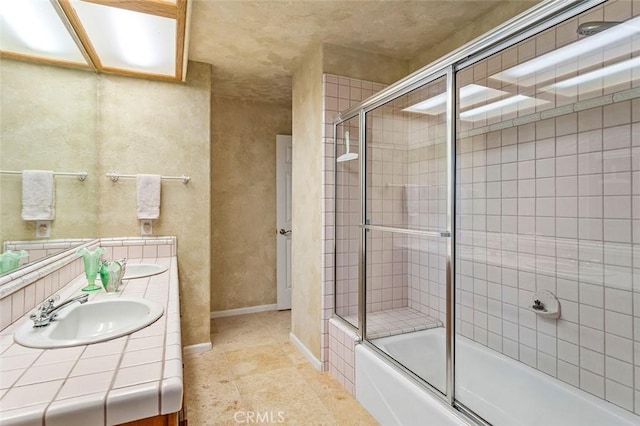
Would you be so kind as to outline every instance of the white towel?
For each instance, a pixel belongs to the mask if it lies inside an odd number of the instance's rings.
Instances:
[[[161,175],[156,175],[141,174],[136,176],[137,186],[137,215],[138,219],[158,219],[160,214]]]
[[[32,170],[24,170],[22,173],[22,219],[26,221],[53,220],[55,216],[55,192],[54,175],[52,171]]]

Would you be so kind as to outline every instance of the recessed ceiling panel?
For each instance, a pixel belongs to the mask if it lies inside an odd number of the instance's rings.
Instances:
[[[69,33],[50,1],[42,0],[0,0],[0,50],[15,53],[51,59],[62,62],[67,62],[83,64],[87,63],[80,50]]]
[[[176,20],[159,16],[112,7],[108,7],[97,4],[74,0],[72,3],[99,57],[103,67],[120,69],[171,76],[175,76],[176,54]]]

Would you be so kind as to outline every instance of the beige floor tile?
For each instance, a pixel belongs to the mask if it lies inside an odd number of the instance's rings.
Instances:
[[[230,369],[236,377],[240,377],[255,374],[265,373],[274,370],[291,367],[292,363],[281,348],[281,344],[273,343],[274,344],[255,346],[226,352],[226,357],[230,364]]]
[[[184,357],[184,378],[188,420],[190,426],[210,426],[250,424],[257,424],[258,415],[264,420],[287,425],[372,425],[376,424],[367,412],[328,373],[316,371],[304,356],[289,342],[290,322],[290,311],[274,311],[233,317],[217,318],[211,321],[213,350]],[[278,423],[280,412],[284,418]]]
[[[262,326],[262,321],[256,316],[257,314],[251,315],[241,315],[225,317],[217,318],[213,319],[219,331],[231,329],[237,330],[243,328],[251,326]]]
[[[344,389],[341,384],[332,377],[329,372],[320,372],[307,363],[307,364],[301,364],[297,365],[298,371],[308,384],[308,385],[316,395],[321,396],[336,392],[344,392]]]
[[[317,397],[308,386],[306,382],[294,366],[282,369],[270,371],[265,373],[241,377],[236,382],[241,396],[245,397],[252,401],[291,402],[314,398]]]
[[[268,344],[273,344],[277,343],[265,330],[253,327],[249,328],[242,328],[238,330],[228,329],[221,329],[218,334],[212,335],[212,345],[221,347],[226,351],[230,351]]]
[[[339,424],[344,426],[351,425],[376,425],[378,424],[362,406],[347,392],[343,391],[338,391],[330,392],[320,397],[320,399]]]
[[[295,365],[301,364],[308,365],[312,368],[309,364],[309,362],[305,356],[290,342],[288,341],[281,344],[282,349],[293,363]]]
[[[254,402],[251,407],[256,416],[261,415],[263,419],[268,417],[268,421],[261,423],[278,423],[286,425],[324,425],[339,426],[331,412],[327,409],[319,398],[315,397],[314,398],[298,401],[276,402],[271,401],[259,402]]]

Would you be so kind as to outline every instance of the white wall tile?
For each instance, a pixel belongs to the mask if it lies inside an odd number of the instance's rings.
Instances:
[[[578,195],[578,181],[576,176],[571,176],[567,177],[556,177],[556,196],[574,196]]]
[[[615,404],[628,410],[633,410],[633,390],[629,387],[624,386],[611,380],[606,380],[606,400],[614,403]]]
[[[555,176],[570,176],[578,174],[578,163],[576,155],[569,155],[555,158]]]

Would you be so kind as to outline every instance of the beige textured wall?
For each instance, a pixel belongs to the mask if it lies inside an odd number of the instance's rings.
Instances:
[[[211,311],[216,311],[276,303],[276,134],[291,135],[291,107],[229,97],[215,97],[215,86],[211,114],[212,126],[211,157],[211,228],[212,232],[211,281]]]
[[[293,111],[292,224],[292,332],[318,359],[320,358],[321,292],[321,254],[322,220],[321,214],[322,188],[321,164],[322,158],[321,144],[322,108],[322,48],[318,47],[307,55],[300,69],[294,74],[292,107]]]
[[[322,73],[328,73],[385,83],[393,82],[408,74],[408,62],[389,57],[327,44],[323,44],[307,54],[293,78],[293,197],[292,226],[293,235],[292,256],[292,332],[319,360],[321,348],[321,308],[322,286],[321,280],[322,232],[322,106],[323,102],[322,83]]]
[[[332,44],[325,43],[322,48],[323,72],[343,76],[381,83],[390,84],[395,82],[409,74],[409,61],[378,54],[348,48]]]
[[[210,114],[211,65],[189,62],[186,84],[160,82],[109,75],[100,75],[98,80],[99,106],[98,136],[100,161],[98,233],[101,237],[140,235],[139,223],[136,217],[136,192],[135,179],[122,179],[115,183],[102,176],[113,169],[122,173],[151,173],[179,176],[185,173],[191,176],[191,182],[186,186],[179,180],[162,182],[160,219],[153,223],[154,235],[177,235],[182,324],[182,339],[184,345],[208,342],[210,338],[209,302],[210,298]]]
[[[95,173],[98,158],[95,154],[96,112],[96,76],[93,72],[23,62],[2,58],[0,62],[0,170],[40,169],[67,172],[75,172],[84,169],[92,173],[84,183],[72,177],[59,176],[55,178],[56,196],[56,215],[51,228],[51,238],[91,237],[96,236],[96,207],[95,200],[98,177]],[[35,222],[26,222],[21,219],[21,176],[0,174],[0,246],[4,240],[26,240],[35,238]]]
[[[536,2],[515,0],[502,3],[491,11],[480,18],[473,21],[451,34],[447,34],[439,44],[434,48],[430,48],[417,53],[410,62],[410,67],[411,73],[449,53],[457,48],[491,30],[515,16],[531,7]]]

